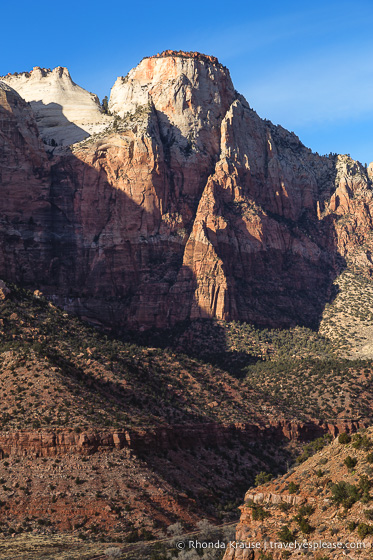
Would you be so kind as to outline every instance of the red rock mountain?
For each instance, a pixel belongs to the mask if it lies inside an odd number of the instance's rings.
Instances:
[[[372,190],[372,166],[366,169],[348,156],[320,156],[307,149],[294,134],[259,117],[243,97],[234,90],[228,70],[214,58],[196,53],[168,52],[145,59],[124,78],[118,78],[112,90],[109,106],[115,120],[102,132],[47,159],[29,106],[7,85],[0,86],[0,126],[1,227],[0,274],[5,280],[19,282],[39,289],[67,309],[109,325],[139,327],[164,327],[186,318],[215,317],[274,326],[316,325],[326,301],[332,296],[332,282],[344,267],[355,266],[371,274]]]

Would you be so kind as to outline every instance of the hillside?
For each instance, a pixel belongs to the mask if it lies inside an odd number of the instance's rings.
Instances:
[[[212,519],[230,519],[246,481],[263,468],[277,469],[276,462],[289,461],[298,444],[286,435],[288,424],[279,425],[276,412],[269,412],[262,398],[262,405],[254,405],[253,393],[228,373],[218,367],[172,350],[126,343],[98,331],[65,313],[46,300],[40,292],[33,293],[1,283],[1,397],[3,402],[0,434],[1,516],[4,535],[29,531],[45,532],[66,531],[92,538],[124,539],[133,534],[136,541],[151,530],[156,534],[179,518],[190,527],[207,514]],[[263,445],[254,445],[257,435],[262,433]],[[279,432],[283,440],[282,446],[277,442]]]
[[[44,298],[40,292],[31,293],[12,285],[1,284],[1,397],[3,402],[0,434],[1,516],[4,535],[29,531],[53,534],[61,531],[91,539],[124,540],[130,538],[140,539],[163,534],[166,527],[179,519],[190,529],[203,517],[223,521],[234,519],[236,507],[247,485],[261,471],[281,472],[299,451],[302,443],[329,431],[333,434],[366,425],[371,421],[363,401],[371,392],[366,380],[371,376],[371,363],[337,361],[331,344],[304,329],[286,332],[258,330],[248,325],[195,322],[168,339],[163,332],[153,334],[152,347],[142,339],[151,335],[146,333],[135,342],[133,333],[127,332],[127,341],[102,332],[69,315]],[[268,369],[273,387],[276,383],[275,370],[284,378],[281,368],[283,357],[289,350],[289,345],[313,364],[313,368],[303,366],[307,361],[298,360],[298,367],[304,368],[302,380],[304,400],[302,411],[290,406],[284,395],[271,396],[271,384],[239,377],[227,366],[238,351],[238,364],[260,375]],[[318,359],[330,405],[323,421],[313,408],[315,352],[324,352],[324,360]],[[359,396],[341,418],[337,411],[340,400],[338,377],[331,367],[339,368],[339,375],[356,379],[351,389]],[[226,358],[222,360],[222,351],[215,357],[223,366],[218,367],[207,347],[215,349],[226,332]],[[200,347],[192,345],[191,332],[200,340]],[[154,344],[157,338],[163,340],[163,348]]]
[[[373,329],[373,265],[372,256],[373,164],[364,166],[347,155],[312,153],[295,134],[260,117],[234,87],[228,69],[214,57],[195,52],[167,51],[146,58],[113,84],[106,115],[96,97],[73,82],[67,68],[41,69],[6,76],[0,80],[0,453],[0,558],[27,556],[28,534],[33,560],[71,557],[87,559],[118,543],[123,557],[156,560],[197,558],[193,551],[170,549],[169,534],[185,536],[208,522],[224,525],[213,534],[228,538],[224,528],[237,519],[237,508],[248,488],[236,539],[269,539],[311,536],[321,540],[371,538],[372,429]],[[225,560],[254,560],[253,553],[229,550]],[[289,551],[276,551],[273,560],[289,557]],[[222,551],[201,557],[221,559]],[[272,560],[270,551],[254,559]],[[364,435],[349,437],[358,430],[367,430]],[[369,558],[365,551],[350,557]]]
[[[325,544],[325,548],[313,549],[309,546],[308,555],[313,558],[343,558],[346,554],[350,558],[371,558],[373,527],[372,521],[373,517],[371,490],[373,483],[373,452],[373,429],[370,428],[351,437],[344,434],[302,463],[282,476],[274,479],[267,483],[248,490],[245,496],[245,503],[241,508],[241,517],[236,536],[238,541],[254,541],[267,542],[266,558],[297,558],[306,553],[304,548],[292,551],[286,544],[297,539],[298,547],[305,541]],[[224,556],[225,560],[248,558],[241,551],[230,550]],[[271,547],[270,542],[275,543],[283,542],[282,549]],[[259,551],[254,557],[259,559]]]

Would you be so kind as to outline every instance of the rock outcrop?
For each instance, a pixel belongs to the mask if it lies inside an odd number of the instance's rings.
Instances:
[[[303,558],[306,550],[310,558],[328,557],[337,559],[346,557],[366,559],[371,558],[372,538],[372,528],[369,504],[369,489],[372,485],[372,474],[369,466],[372,443],[372,427],[364,431],[364,435],[358,434],[342,443],[337,439],[307,460],[285,474],[255,488],[249,489],[245,496],[244,504],[240,506],[241,514],[240,520],[236,528],[236,540],[227,546],[224,560],[258,560],[268,554],[273,560]],[[257,547],[249,543],[258,543]]]
[[[112,90],[109,106],[115,116],[112,125],[100,134],[74,145],[71,152],[52,158],[49,198],[52,218],[50,255],[41,263],[45,273],[30,284],[52,297],[65,308],[91,320],[112,326],[129,325],[134,328],[165,327],[183,319],[215,317],[228,320],[252,321],[263,326],[317,325],[325,304],[331,298],[333,281],[346,266],[360,266],[368,276],[372,272],[371,251],[372,208],[371,167],[366,169],[346,156],[321,157],[305,147],[294,134],[261,119],[234,89],[228,71],[213,56],[167,51],[154,57],[146,58],[124,78],[118,78]],[[1,275],[6,279],[19,280],[20,274],[15,265]],[[15,179],[12,190],[22,192],[20,181]],[[35,277],[24,272],[23,277]]]
[[[19,93],[23,99],[30,103],[36,118],[41,135],[46,144],[53,147],[70,145],[104,129],[112,119],[103,113],[97,96],[85,90],[73,82],[67,68],[57,67],[52,70],[36,67],[32,71],[13,75],[8,75],[0,78]]]
[[[362,428],[366,428],[370,423],[370,419],[335,423],[311,421],[306,423],[282,420],[275,422],[264,418],[256,423],[216,424],[183,425],[167,426],[150,429],[107,430],[93,429],[76,432],[70,429],[40,430],[24,430],[0,432],[0,458],[12,455],[35,457],[50,457],[67,454],[90,455],[99,452],[109,452],[114,450],[129,449],[137,453],[158,452],[176,448],[185,450],[211,446],[225,448],[233,441],[238,441],[247,446],[259,440],[275,441],[286,440],[296,443],[307,442],[327,433],[335,436],[342,432],[353,433]]]

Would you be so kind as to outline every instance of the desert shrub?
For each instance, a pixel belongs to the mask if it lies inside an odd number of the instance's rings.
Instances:
[[[368,463],[373,463],[373,453],[369,453],[366,458]]]
[[[364,513],[365,517],[369,520],[373,520],[373,509],[367,509],[369,510],[365,510]]]
[[[252,519],[256,521],[258,521],[256,520],[262,521],[266,518],[270,516],[270,512],[266,511],[263,507],[259,506],[256,506],[252,508]]]
[[[141,538],[137,529],[133,529],[125,538],[125,542],[130,543],[134,543],[139,541],[140,539]]]
[[[335,503],[342,505],[348,510],[355,502],[359,500],[361,496],[361,492],[356,485],[352,485],[346,482],[342,481],[332,485],[331,490],[332,494],[332,498]]]
[[[309,534],[314,530],[309,523],[308,520],[303,517],[300,517],[297,522],[298,522],[299,527],[300,531],[304,534]]]
[[[286,502],[281,502],[279,505],[279,509],[284,512],[288,512],[291,509],[292,505]]]
[[[349,531],[354,531],[356,529],[357,525],[358,524],[354,521],[350,521],[352,522],[348,522],[347,527]]]
[[[299,488],[299,484],[297,484],[292,481],[293,482],[290,482],[288,486],[288,490],[289,494],[294,494],[298,492]]]
[[[197,524],[197,529],[199,532],[199,539],[205,541],[209,541],[213,539],[217,532],[217,527],[211,523],[211,522],[206,519],[201,519]]]
[[[295,540],[295,536],[288,526],[285,525],[277,534],[279,541],[284,542],[292,542]]]
[[[268,482],[273,479],[273,475],[264,471],[261,471],[255,478],[255,485],[258,486],[259,486]]]
[[[365,493],[369,493],[370,487],[371,489],[372,484],[371,480],[365,475],[361,476],[360,476],[358,484],[358,486],[364,494]]]
[[[121,554],[121,549],[117,547],[110,547],[112,548],[108,548],[104,553],[107,557],[111,559],[120,558],[122,553]]]
[[[178,522],[171,525],[167,528],[167,533],[174,537],[178,537],[182,535],[184,533],[184,529],[182,524],[179,522]]]
[[[313,514],[315,510],[314,509],[310,504],[306,504],[299,507],[298,513],[302,516],[308,516]]]
[[[338,438],[338,442],[341,444],[347,444],[351,442],[351,436],[348,434],[344,432],[345,433],[341,433]]]
[[[360,538],[364,539],[366,536],[371,535],[373,534],[373,525],[369,525],[364,523],[359,523],[358,528],[358,534]]]
[[[352,469],[356,466],[357,462],[358,462],[356,458],[352,458],[351,456],[347,456],[345,460],[344,459],[344,464],[346,465],[348,469]]]
[[[364,492],[360,500],[363,505],[368,504],[371,500],[371,498],[369,494],[370,493]]]
[[[296,462],[299,464],[305,461],[314,454],[322,449],[328,444],[332,441],[332,436],[329,434],[324,435],[324,436],[317,438],[304,446],[302,453],[297,457]]]
[[[373,443],[367,435],[358,433],[353,436],[353,441],[352,446],[356,449],[362,449],[369,450],[372,446]]]

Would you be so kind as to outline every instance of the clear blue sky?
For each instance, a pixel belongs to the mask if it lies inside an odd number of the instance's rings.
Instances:
[[[168,49],[195,50],[217,56],[222,63],[229,67],[235,86],[261,116],[294,131],[307,146],[320,153],[348,153],[363,163],[373,161],[373,0],[296,2],[288,0],[232,2],[192,0],[188,2],[124,1],[66,0],[62,2],[39,0],[32,2],[20,0],[14,4],[7,2],[2,5],[0,39],[0,75],[16,71],[30,70],[33,66],[52,67],[60,65],[68,67],[75,82],[102,97],[110,94],[110,89],[118,75],[124,75],[144,57]]]

